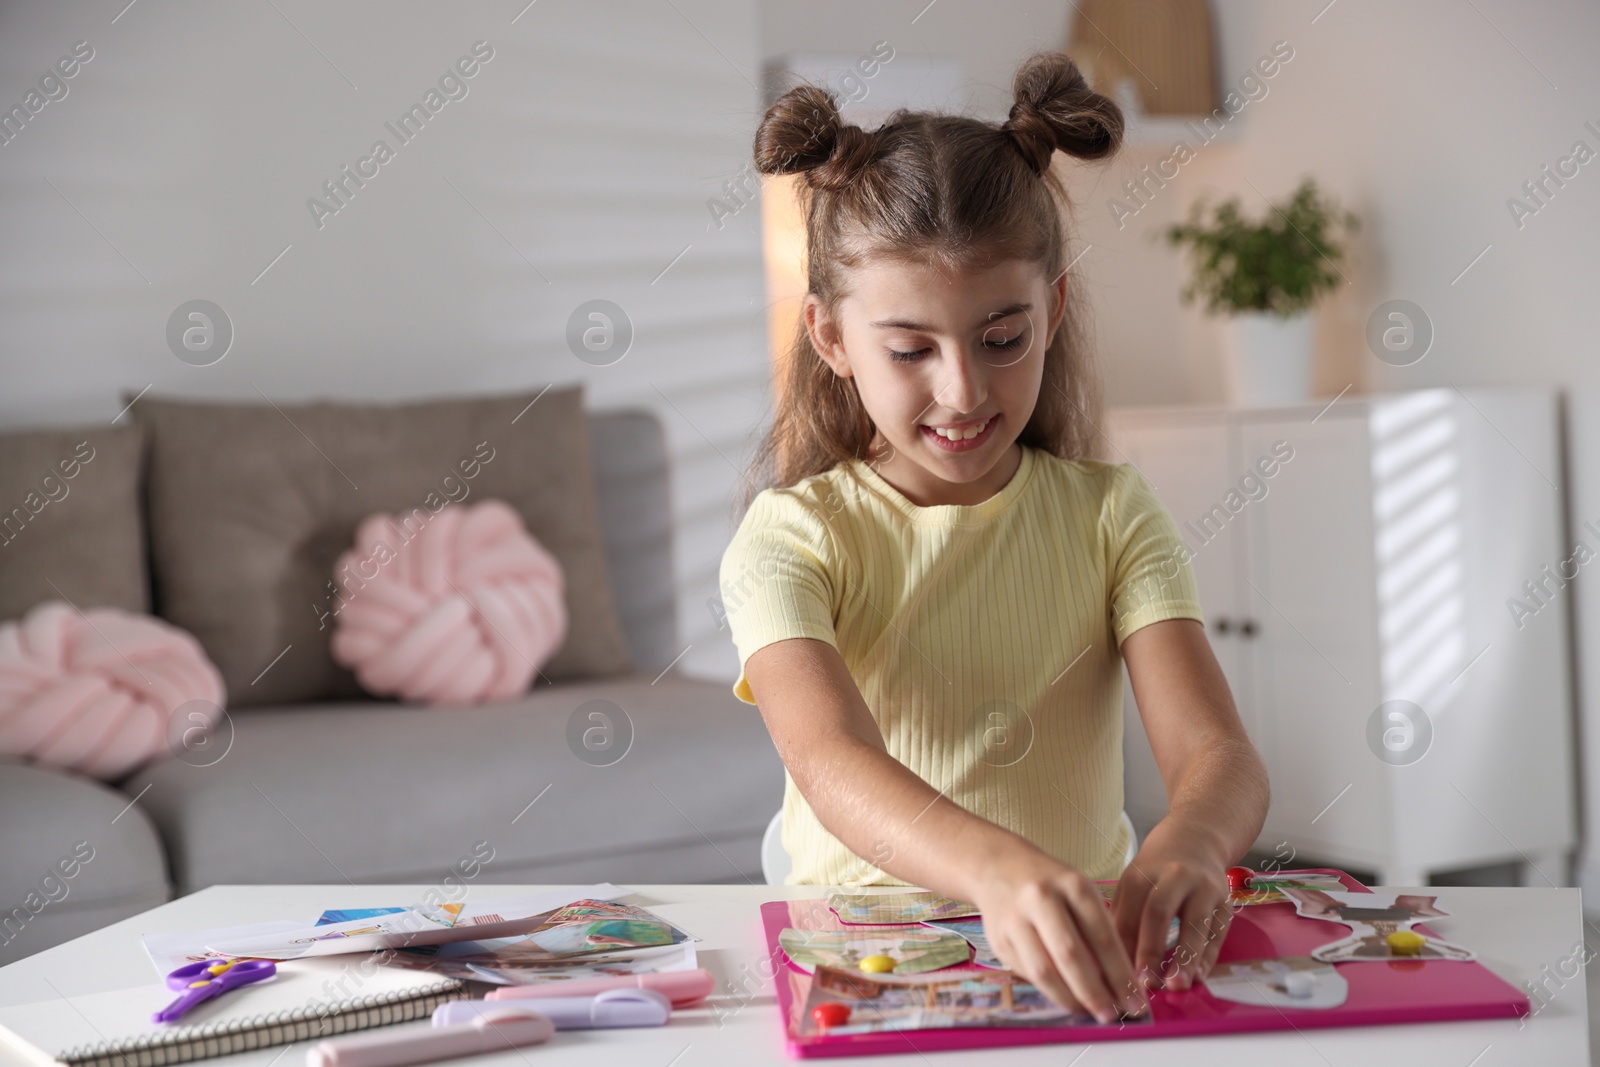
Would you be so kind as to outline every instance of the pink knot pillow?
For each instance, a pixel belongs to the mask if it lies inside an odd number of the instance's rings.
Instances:
[[[61,600],[40,602],[21,620],[0,624],[0,753],[112,781],[167,751],[170,737],[199,725],[209,728],[220,714],[226,698],[223,678],[192,635],[155,617],[102,607],[82,613]],[[181,721],[174,716],[183,707]]]
[[[422,527],[404,527],[388,513],[373,514],[360,524],[355,545],[336,562],[334,581],[338,598],[331,652],[334,661],[353,671],[367,692],[435,705],[509,700],[526,692],[537,670],[558,650],[567,633],[563,575],[558,561],[528,533],[517,511],[501,500],[491,498],[473,506],[447,505]]]

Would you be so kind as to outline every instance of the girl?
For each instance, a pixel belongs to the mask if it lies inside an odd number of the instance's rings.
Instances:
[[[978,906],[997,955],[1065,1007],[1107,1020],[1143,1012],[1148,987],[1186,988],[1215,962],[1228,916],[1225,871],[1256,839],[1269,798],[1264,768],[1246,736],[1204,632],[1192,574],[1174,523],[1133,466],[1088,460],[1095,405],[1076,286],[1071,286],[1052,152],[1099,160],[1120,146],[1123,116],[1062,54],[1042,53],[1018,70],[1009,120],[999,127],[969,118],[900,111],[872,133],[842,122],[831,94],[804,84],[768,109],[754,140],[758,170],[804,176],[809,290],[757,471],[771,487],[755,495],[721,563],[721,595],[743,670],[734,693],[758,706],[787,770],[781,839],[794,864],[790,884],[919,885]],[[1170,798],[1169,810],[1124,871],[1121,715],[1123,661]],[[1157,975],[1175,915],[1182,930],[1170,973]],[[1093,882],[1121,877],[1114,910],[1108,910]]]

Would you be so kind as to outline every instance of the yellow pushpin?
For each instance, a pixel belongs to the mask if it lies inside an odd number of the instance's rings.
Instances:
[[[859,967],[863,972],[872,973],[889,973],[894,971],[896,967],[896,962],[892,957],[882,954],[876,954],[863,958],[860,962]]]
[[[1408,930],[1400,930],[1389,934],[1386,939],[1387,945],[1394,954],[1401,956],[1419,956],[1426,942],[1424,935]]]

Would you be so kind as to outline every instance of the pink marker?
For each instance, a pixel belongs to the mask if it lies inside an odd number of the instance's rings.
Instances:
[[[532,998],[591,996],[616,988],[634,988],[654,990],[667,996],[674,1007],[682,1007],[705,998],[713,991],[715,983],[711,973],[703,968],[685,971],[652,973],[550,982],[534,985],[501,987],[486,994],[485,1000],[519,1000]]]
[[[307,1051],[307,1067],[403,1067],[548,1042],[555,1030],[550,1020],[527,1007],[504,1005],[495,1012],[484,1012],[472,1021],[448,1026],[417,1025],[387,1028],[322,1041]]]

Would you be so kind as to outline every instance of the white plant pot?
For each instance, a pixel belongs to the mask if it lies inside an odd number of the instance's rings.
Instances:
[[[1250,312],[1231,315],[1225,324],[1227,339],[1224,345],[1228,367],[1230,396],[1233,403],[1240,406],[1269,406],[1299,404],[1311,399],[1311,371],[1314,312],[1307,311],[1287,319],[1265,313]]]

